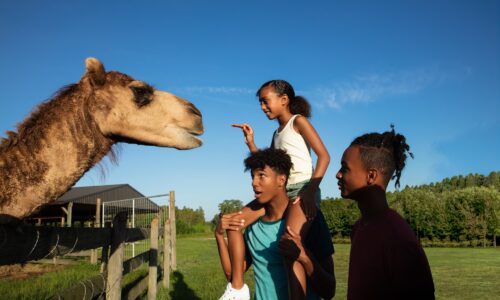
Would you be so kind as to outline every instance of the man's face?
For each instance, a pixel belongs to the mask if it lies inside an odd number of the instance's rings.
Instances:
[[[365,167],[362,161],[361,162],[359,147],[353,146],[346,149],[342,157],[341,163],[341,167],[335,176],[338,180],[338,185],[341,192],[341,196],[344,198],[349,198],[352,193],[359,189],[364,187],[368,185],[368,172]]]
[[[286,176],[276,173],[273,169],[266,165],[263,169],[255,169],[251,171],[252,179],[252,185],[255,197],[256,200],[260,203],[266,203],[270,201],[278,195],[285,187]]]

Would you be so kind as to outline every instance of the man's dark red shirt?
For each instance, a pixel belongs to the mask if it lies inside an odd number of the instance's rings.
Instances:
[[[348,299],[434,299],[434,286],[430,267],[424,251],[414,233],[408,224],[398,213],[391,209],[386,209],[376,217],[367,221],[362,218],[358,220],[354,226],[351,238],[351,246],[348,281]]]

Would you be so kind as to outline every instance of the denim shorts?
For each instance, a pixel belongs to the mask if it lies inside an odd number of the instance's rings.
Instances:
[[[307,181],[304,181],[292,184],[287,184],[286,188],[287,194],[290,200],[291,201],[295,200],[300,193],[307,188],[308,184],[309,184],[309,180],[305,180]],[[315,203],[318,208],[320,207],[321,196],[321,192],[319,188],[318,188],[314,196]]]
[[[334,252],[334,248],[330,231],[321,210],[319,210],[321,198],[321,193],[319,187],[315,195],[315,200],[318,210],[316,217],[313,220],[307,236],[305,238],[304,243],[305,247],[311,251],[316,259],[321,260],[325,259],[327,256],[331,256]],[[292,202],[307,186],[310,181],[304,181],[293,184],[288,184],[286,188],[288,196]]]

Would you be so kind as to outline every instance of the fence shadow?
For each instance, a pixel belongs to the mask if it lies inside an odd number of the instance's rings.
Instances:
[[[201,300],[201,298],[197,296],[195,292],[188,286],[184,280],[184,276],[181,272],[177,271],[174,271],[171,278],[172,282],[172,291],[168,294],[170,294],[171,299],[175,300],[176,299],[180,299]]]

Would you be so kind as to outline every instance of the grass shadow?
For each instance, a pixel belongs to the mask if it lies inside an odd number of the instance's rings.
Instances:
[[[169,295],[172,300],[179,299],[201,300],[201,298],[197,296],[193,289],[192,289],[188,286],[184,280],[184,276],[181,272],[177,271],[174,271],[172,275],[172,291],[170,291]]]

